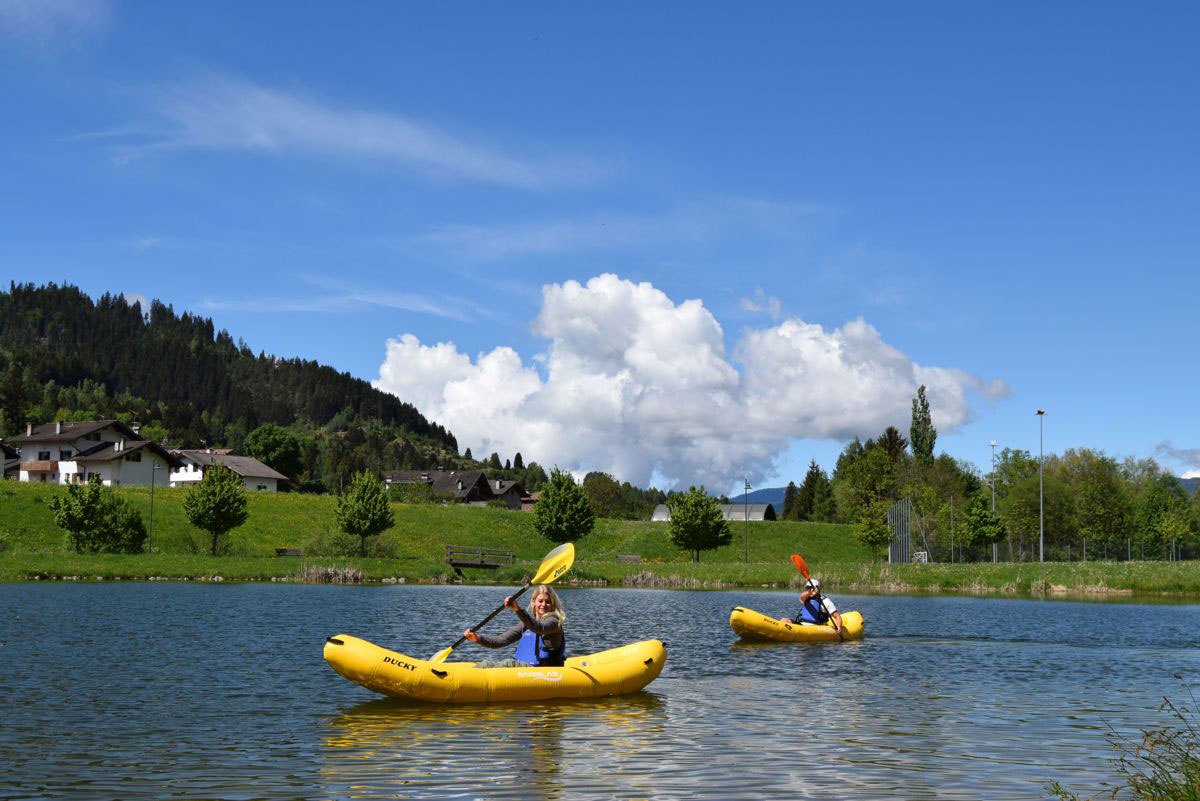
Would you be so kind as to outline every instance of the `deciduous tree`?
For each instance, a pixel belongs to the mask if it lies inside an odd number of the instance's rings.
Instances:
[[[210,554],[217,555],[221,538],[230,531],[244,523],[248,516],[247,503],[244,484],[240,476],[219,462],[207,468],[200,483],[188,490],[183,501],[183,508],[191,524],[208,533],[211,539]]]
[[[267,423],[252,431],[245,439],[244,446],[248,454],[281,473],[293,479],[299,474],[301,467],[301,448],[298,439],[285,429],[273,423]]]
[[[335,510],[335,518],[338,526],[343,532],[360,538],[360,555],[366,557],[366,541],[368,537],[378,535],[393,524],[393,516],[383,485],[365,470],[355,474],[348,490],[337,498]]]
[[[912,419],[910,429],[910,441],[914,458],[919,465],[927,465],[932,462],[937,433],[932,424],[930,407],[925,395],[925,385],[918,387],[917,397],[912,400]]]
[[[861,511],[855,524],[855,535],[857,539],[870,549],[875,557],[879,558],[879,550],[887,547],[891,541],[891,533],[887,521],[888,503],[877,501],[868,505]]]
[[[137,553],[142,551],[146,537],[146,530],[140,515],[126,499],[118,497],[112,489],[103,485],[98,475],[93,475],[88,484],[72,484],[67,486],[66,494],[52,498],[49,505],[57,525],[68,532],[74,549],[77,553],[98,552]]]
[[[729,544],[732,539],[732,533],[720,510],[717,500],[707,495],[702,485],[699,489],[693,486],[685,493],[677,493],[670,496],[666,502],[670,511],[669,531],[672,542],[677,546],[693,553],[694,561],[699,561],[700,550],[710,550]]]
[[[586,494],[569,473],[556,469],[552,470],[549,481],[534,509],[534,528],[542,535],[554,542],[562,543],[575,541],[591,532],[594,525],[594,515]]]

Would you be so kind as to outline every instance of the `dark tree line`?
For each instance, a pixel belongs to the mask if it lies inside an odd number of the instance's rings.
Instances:
[[[74,286],[15,284],[0,294],[0,437],[21,432],[26,422],[46,422],[53,419],[117,419],[142,423],[146,437],[185,447],[230,447],[240,451],[250,433],[269,423],[288,428],[296,437],[300,449],[299,472],[290,476],[315,488],[336,489],[346,478],[363,469],[430,468],[455,464],[458,443],[450,432],[423,417],[416,408],[348,374],[313,361],[258,354],[224,330],[215,331],[211,320],[153,301],[148,311],[118,295],[106,294],[95,301]]]

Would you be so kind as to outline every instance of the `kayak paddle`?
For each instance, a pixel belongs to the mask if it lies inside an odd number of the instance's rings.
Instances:
[[[570,542],[553,549],[544,559],[532,579],[513,595],[514,599],[518,597],[534,584],[550,584],[566,572],[572,566],[574,558],[574,546]],[[454,649],[468,639],[464,636],[458,639],[453,645],[435,654],[429,661],[435,663],[444,662]],[[482,621],[470,629],[475,630],[484,626],[506,607],[502,604]]]
[[[792,554],[791,559],[793,563],[802,576],[807,580],[811,578],[809,569],[804,559],[798,554]],[[830,616],[830,625],[839,636],[839,641],[844,641],[844,637]]]

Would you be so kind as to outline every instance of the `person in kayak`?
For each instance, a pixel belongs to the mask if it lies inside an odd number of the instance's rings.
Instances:
[[[465,637],[475,643],[490,648],[501,648],[517,642],[518,646],[515,658],[500,660],[484,660],[475,665],[480,668],[504,667],[563,666],[565,657],[565,637],[563,626],[566,615],[559,597],[550,585],[539,585],[534,591],[527,610],[521,609],[513,596],[508,596],[503,604],[517,614],[520,622],[504,633],[495,637],[474,632],[470,627],[464,633]]]
[[[801,602],[801,610],[792,622],[804,625],[831,625],[840,635],[842,627],[842,617],[833,600],[821,594],[820,583],[819,579],[811,578],[805,582],[800,598]]]

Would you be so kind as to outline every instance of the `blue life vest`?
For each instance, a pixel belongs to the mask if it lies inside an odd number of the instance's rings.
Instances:
[[[542,638],[532,630],[526,629],[519,640],[515,658],[519,661],[534,666],[560,666],[564,665],[565,649],[565,634],[563,635],[559,647],[553,650],[547,650],[544,646]]]
[[[813,597],[802,604],[798,622],[805,622],[819,625],[823,625],[827,623],[830,617],[819,597]]]

